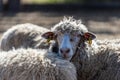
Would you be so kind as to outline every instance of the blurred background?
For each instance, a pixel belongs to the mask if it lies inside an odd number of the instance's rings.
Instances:
[[[66,17],[72,16],[76,19],[81,19],[84,25],[85,24],[89,30],[90,31],[96,34],[98,39],[115,39],[120,38],[120,0],[0,0],[0,38],[2,35],[6,30],[14,25],[24,23],[31,23],[51,29],[50,28],[53,26],[61,20],[62,20],[64,16],[68,16]]]

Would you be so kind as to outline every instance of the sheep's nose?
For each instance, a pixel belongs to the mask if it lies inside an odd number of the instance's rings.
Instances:
[[[68,48],[61,48],[60,51],[62,57],[66,59],[67,58],[69,58],[70,53],[70,49]]]
[[[67,54],[71,51],[69,50],[71,49],[67,48],[62,49],[64,48],[60,49],[60,52],[63,54]]]

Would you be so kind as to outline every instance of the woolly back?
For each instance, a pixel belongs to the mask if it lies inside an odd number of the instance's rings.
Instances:
[[[28,47],[33,48],[48,48],[49,46],[50,45],[45,45],[44,46],[45,42],[44,43],[45,39],[41,38],[41,34],[44,32],[49,31],[48,29],[41,27],[30,23],[26,23],[24,24],[19,24],[14,26],[6,31],[3,35],[1,39],[0,45],[1,49],[6,51],[10,50],[14,48],[16,49],[21,47],[28,48]]]
[[[74,65],[68,61],[59,59],[55,54],[53,56],[52,53],[47,54],[47,51],[45,50],[29,49],[17,49],[19,50],[14,50],[6,52],[0,52],[0,80],[76,80],[76,71]]]

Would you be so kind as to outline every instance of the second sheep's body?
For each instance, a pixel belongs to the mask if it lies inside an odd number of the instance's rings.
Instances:
[[[23,47],[26,48],[41,48],[45,49],[44,48],[48,49],[49,46],[50,45],[45,43],[46,40],[43,38],[41,38],[42,33],[49,31],[48,29],[41,27],[30,23],[26,23],[24,24],[19,24],[14,26],[6,31],[3,35],[1,39],[1,43],[0,44],[1,50],[6,51],[10,50],[14,48],[16,49],[19,48]]]
[[[73,64],[68,61],[64,60],[62,60],[57,57],[51,53],[47,53],[47,51],[46,50],[34,49],[17,49],[15,50],[11,50],[7,52],[0,52],[0,80],[76,80],[76,70]]]

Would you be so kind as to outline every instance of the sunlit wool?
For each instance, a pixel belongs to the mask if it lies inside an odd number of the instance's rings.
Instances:
[[[44,42],[47,41],[43,38],[41,36],[42,33],[49,31],[49,30],[40,26],[35,25],[30,23],[26,23],[24,24],[19,24],[12,27],[5,32],[2,37],[1,40],[0,44],[1,50],[7,51],[12,49],[14,48],[16,49],[21,47],[28,48],[28,47],[33,48],[47,48],[50,46]]]
[[[0,80],[77,80],[76,77],[76,70],[73,64],[68,61],[60,59],[57,55],[50,53],[49,53],[45,50],[35,49],[18,49],[14,50],[11,50],[7,52],[0,52]],[[47,52],[48,54],[46,54]]]

